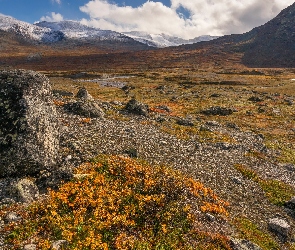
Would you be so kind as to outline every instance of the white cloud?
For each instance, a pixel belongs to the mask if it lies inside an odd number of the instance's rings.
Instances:
[[[52,3],[56,3],[60,5],[61,4],[61,0],[51,0]]]
[[[274,17],[284,8],[293,3],[293,0],[250,0],[246,1],[236,0],[171,0],[171,6],[167,7],[160,2],[148,1],[142,5],[136,8],[129,6],[119,6],[106,0],[92,0],[80,8],[81,11],[89,15],[89,19],[83,19],[81,23],[104,29],[109,29],[121,32],[134,30],[143,31],[150,33],[165,33],[187,38],[191,38],[202,35],[220,35],[246,32],[252,28],[263,24]],[[185,9],[191,14],[187,18],[176,12],[181,7]]]
[[[52,12],[51,12],[50,16],[42,16],[40,19],[40,21],[57,22],[65,20],[64,19],[62,15],[58,13]]]

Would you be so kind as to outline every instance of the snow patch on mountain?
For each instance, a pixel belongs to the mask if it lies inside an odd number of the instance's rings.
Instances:
[[[172,36],[165,34],[149,34],[145,32],[136,31],[132,31],[130,32],[124,32],[125,35],[129,36],[135,40],[140,41],[138,42],[144,43],[150,46],[162,48],[165,47],[173,46],[177,46],[185,44],[191,44],[204,41],[209,41],[218,38],[218,36],[212,36],[206,35],[194,38],[195,39],[188,39],[188,40],[173,36]]]
[[[1,14],[0,15],[0,30],[8,31],[9,32],[13,32],[22,36],[25,38],[34,40],[42,42],[55,42],[59,41],[63,39],[63,35],[61,32],[57,31],[52,31],[51,29],[47,28],[39,27],[35,25],[26,22],[20,21],[12,17]]]
[[[103,30],[96,28],[91,27],[84,25],[77,21],[68,21],[52,22],[48,22],[44,21],[42,22],[36,23],[34,24],[38,27],[47,28],[53,31],[58,31],[62,32],[65,36],[66,38],[75,39],[92,39],[109,40],[124,41],[130,38],[123,34],[114,31],[108,30]]]
[[[60,41],[64,39],[87,40],[93,39],[103,41],[109,41],[134,42],[134,40],[153,47],[163,48],[161,47],[178,46],[184,44],[190,44],[202,41],[208,41],[217,38],[212,36],[203,36],[188,40],[164,34],[149,34],[144,32],[134,31],[121,33],[109,30],[102,30],[84,25],[77,21],[71,21],[49,22],[45,21],[32,24],[18,20],[12,17],[4,15],[0,13],[0,30],[2,30],[16,33],[23,37],[34,41],[46,43],[52,43]]]

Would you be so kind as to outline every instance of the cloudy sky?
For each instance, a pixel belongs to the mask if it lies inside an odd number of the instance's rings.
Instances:
[[[0,0],[0,13],[12,16],[20,20],[32,23],[40,20],[45,21],[78,20],[85,24],[97,27],[103,29],[109,29],[121,32],[124,31],[144,31],[150,33],[165,33],[185,38],[192,38],[202,35],[221,35],[246,32],[255,27],[265,23],[274,17],[283,9],[294,3],[294,0],[184,0],[166,0],[162,1],[132,0],[53,0]]]

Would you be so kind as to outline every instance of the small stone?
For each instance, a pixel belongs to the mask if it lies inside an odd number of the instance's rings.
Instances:
[[[285,99],[285,103],[290,106],[294,105],[294,104],[293,100],[287,99]]]
[[[17,213],[13,212],[9,212],[8,215],[7,213],[4,219],[4,222],[7,223],[16,222],[22,220],[22,219]]]
[[[82,180],[91,176],[91,174],[75,174],[74,173],[73,178],[78,180]]]
[[[215,127],[219,127],[220,125],[221,124],[216,121],[208,121],[204,124],[207,126]]]
[[[215,216],[211,215],[213,214],[206,213],[205,215],[207,220],[211,222],[214,222],[216,220]]]
[[[290,201],[286,202],[286,205],[284,205],[288,208],[295,210],[295,197],[293,197]]]
[[[148,113],[149,108],[148,105],[142,103],[133,98],[126,104],[125,109],[125,110],[131,113],[138,115],[148,116],[149,111]]]
[[[176,122],[178,125],[187,126],[194,126],[194,123],[190,120],[192,119],[181,118],[179,120],[178,118]]]
[[[5,224],[3,219],[0,217],[0,228],[4,226],[4,224]]]
[[[227,116],[232,114],[235,110],[231,109],[232,108],[228,108],[217,106],[213,107],[211,107],[205,110],[201,111],[202,114],[207,115],[214,115]]]
[[[243,240],[239,239],[231,238],[230,240],[230,244],[233,250],[262,250],[259,246],[248,240],[242,239]]]
[[[126,152],[123,152],[129,156],[129,157],[133,158],[137,158],[138,156],[138,152],[136,148],[130,148],[124,151]]]
[[[221,142],[219,142],[215,144],[216,146],[217,147],[221,149],[222,150],[229,150],[233,148],[233,147],[234,146],[229,143]]]
[[[24,246],[23,249],[24,250],[36,250],[37,249],[37,245],[33,244],[28,244]]]
[[[114,100],[116,101],[109,102],[113,105],[118,106],[122,106],[123,105],[122,102],[118,101]]]
[[[92,101],[84,100],[82,101],[74,102],[70,102],[64,105],[64,108],[67,112],[75,114],[80,116],[94,118],[102,118],[104,117],[104,113],[103,111],[95,101]]]
[[[54,242],[53,242],[51,246],[51,249],[54,250],[60,250],[65,249],[68,245],[69,244],[68,241],[64,240],[59,240]]]
[[[90,101],[94,100],[93,98],[89,93],[85,87],[82,87],[82,89],[81,87],[76,95],[76,99],[77,98],[85,100],[90,100]]]
[[[226,125],[229,129],[230,128],[238,130],[240,129],[239,126],[234,123],[230,122],[226,123]]]
[[[210,127],[205,125],[201,125],[200,129],[198,129],[202,132],[213,132],[213,131]]]
[[[65,159],[65,161],[70,161],[72,159],[72,155],[68,155]]]
[[[259,102],[263,101],[260,97],[254,96],[251,97],[247,100],[254,102]]]
[[[235,183],[239,185],[243,184],[242,180],[236,177],[231,177],[231,180]]]
[[[210,95],[211,98],[217,98],[221,96],[221,94],[216,93],[212,93],[214,94]]]
[[[15,203],[15,200],[11,198],[3,198],[0,202],[0,204],[11,204]]]
[[[291,163],[286,163],[288,164],[282,164],[281,166],[285,168],[289,171],[295,171],[295,165]]]
[[[39,195],[39,191],[37,187],[34,183],[34,182],[29,179],[25,178],[20,180],[14,185],[14,186],[17,196],[20,202],[26,203],[30,203],[37,199]]]
[[[163,105],[159,105],[161,106],[158,106],[155,108],[168,112],[168,113],[172,112],[171,108],[167,107],[169,106]]]
[[[268,225],[270,229],[271,230],[278,235],[283,237],[288,238],[290,231],[291,227],[290,226],[285,220],[277,218],[274,218],[269,221]]]

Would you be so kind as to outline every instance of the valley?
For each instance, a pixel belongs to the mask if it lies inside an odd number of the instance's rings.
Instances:
[[[283,249],[295,249],[295,111],[294,25],[295,3],[271,21],[244,34],[225,36],[212,40],[177,46],[149,46],[152,41],[144,43],[121,34],[108,32],[104,40],[100,36],[106,32],[89,29],[86,33],[99,35],[84,40],[70,38],[65,28],[72,23],[39,23],[40,27],[56,32],[63,32],[69,37],[53,42],[33,42],[19,33],[9,30],[0,30],[0,69],[2,74],[19,69],[38,71],[48,78],[51,86],[49,98],[56,111],[59,138],[58,159],[56,166],[25,176],[12,175],[0,178],[0,249],[210,249],[256,250]],[[29,191],[24,195],[19,189],[18,183],[24,181],[30,182],[37,197],[33,197]],[[85,34],[85,27],[79,26],[80,36]],[[140,36],[147,34],[131,33]]]

